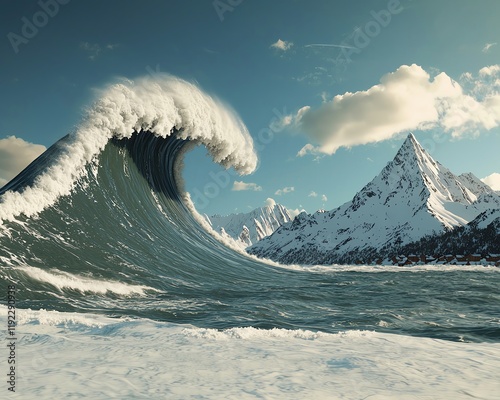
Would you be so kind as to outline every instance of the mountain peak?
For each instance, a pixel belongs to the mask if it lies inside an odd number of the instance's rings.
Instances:
[[[403,154],[407,156],[413,154],[421,158],[425,153],[425,151],[412,133],[409,133],[409,134],[403,143],[401,147],[396,156],[400,155],[404,155]]]
[[[414,134],[410,132],[407,137],[405,141],[405,142],[410,141],[410,142],[418,144],[418,142],[415,137]]]
[[[441,164],[433,159],[429,153],[419,144],[414,135],[410,133],[396,155],[393,161],[388,164],[381,174],[383,179],[389,183],[397,183],[396,189],[407,193],[412,197],[420,197],[421,201],[425,202],[428,212],[432,214],[447,228],[465,224],[463,217],[455,218],[453,210],[458,211],[457,207],[465,207],[477,200],[477,196],[487,192],[472,174],[468,176],[457,177]],[[410,194],[417,189],[419,196]],[[449,211],[446,207],[451,207]]]
[[[415,141],[416,141],[416,139],[413,133],[410,132],[407,137],[407,139],[411,139]]]

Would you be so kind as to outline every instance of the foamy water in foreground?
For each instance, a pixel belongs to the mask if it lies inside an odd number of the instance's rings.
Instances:
[[[113,319],[95,315],[44,311],[18,310],[18,373],[16,393],[9,393],[8,399],[75,399],[80,398],[103,399],[161,399],[209,398],[268,399],[286,398],[291,399],[497,399],[500,392],[500,343],[463,343],[362,331],[347,331],[336,335],[302,330],[235,328],[226,330],[202,329],[193,326],[154,322],[146,319]],[[0,310],[0,324],[6,327],[7,311],[4,306]]]

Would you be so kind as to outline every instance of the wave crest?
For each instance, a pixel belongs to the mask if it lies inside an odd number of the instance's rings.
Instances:
[[[241,174],[248,174],[254,171],[257,165],[257,158],[251,137],[246,127],[236,114],[218,100],[206,94],[193,84],[169,75],[150,77],[143,77],[136,80],[126,80],[109,86],[100,92],[100,97],[87,111],[86,116],[75,132],[62,139],[49,149],[16,178],[0,190],[0,221],[13,220],[22,213],[29,217],[35,215],[56,202],[59,197],[70,194],[75,184],[85,172],[85,166],[93,161],[112,138],[122,139],[129,138],[135,133],[147,131],[164,138],[171,136],[184,140],[191,140],[205,145],[213,160],[226,168],[233,167]]]

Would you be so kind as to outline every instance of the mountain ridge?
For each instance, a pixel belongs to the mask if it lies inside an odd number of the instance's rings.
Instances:
[[[373,180],[367,184],[348,202],[333,210],[311,214],[300,214],[293,222],[284,224],[271,235],[246,249],[251,254],[285,263],[314,264],[328,262],[350,262],[362,255],[385,253],[423,238],[444,233],[466,225],[483,212],[489,209],[500,209],[500,198],[492,189],[470,173],[457,176],[431,157],[411,133],[410,133],[394,157]]]
[[[247,213],[234,213],[223,216],[218,214],[210,216],[204,215],[207,221],[215,231],[223,235],[227,235],[239,242],[245,247],[249,246],[270,235],[278,228],[282,225],[293,220],[292,213],[284,206],[269,199],[267,204],[263,207],[259,207]]]

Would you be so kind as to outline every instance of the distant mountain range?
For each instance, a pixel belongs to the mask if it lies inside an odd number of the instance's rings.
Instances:
[[[272,234],[280,226],[293,220],[293,216],[287,208],[280,204],[273,202],[265,206],[255,209],[248,213],[242,213],[232,214],[225,216],[218,215],[208,216],[204,216],[215,231],[223,235],[227,235],[231,237],[241,244],[243,248],[250,246],[267,236]]]
[[[370,262],[378,258],[388,258],[398,254],[431,254],[500,252],[500,195],[470,173],[457,176],[432,158],[410,133],[396,155],[376,177],[356,194],[352,200],[331,211],[319,211],[313,214],[301,213],[292,221],[281,224],[272,235],[260,239],[247,248],[248,253],[285,263],[316,264]]]

